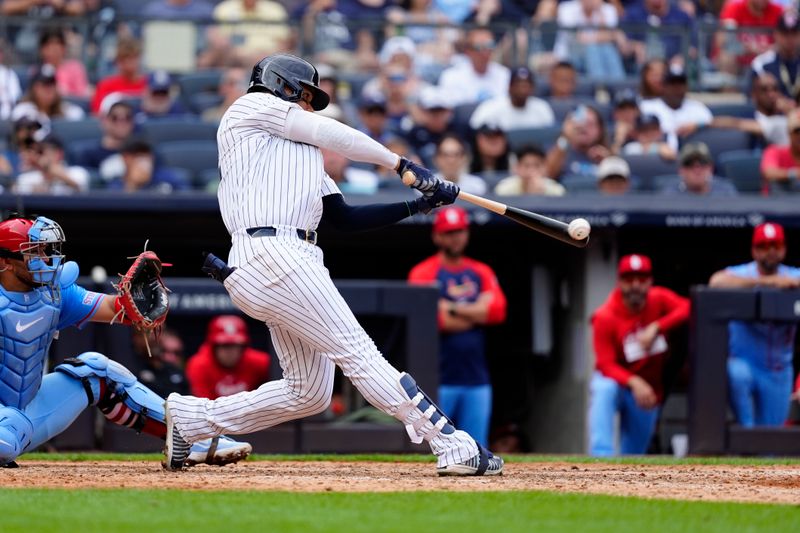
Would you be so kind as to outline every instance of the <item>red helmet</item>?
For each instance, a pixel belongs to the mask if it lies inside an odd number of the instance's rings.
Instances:
[[[209,324],[206,341],[213,345],[224,344],[236,344],[245,345],[250,343],[247,325],[243,319],[234,315],[220,315],[212,320]]]
[[[11,218],[4,221],[0,222],[0,249],[16,254],[20,254],[21,244],[30,242],[29,232],[34,223],[33,220],[26,218]]]

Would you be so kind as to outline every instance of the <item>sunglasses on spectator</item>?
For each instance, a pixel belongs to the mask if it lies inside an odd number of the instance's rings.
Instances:
[[[489,51],[495,48],[495,42],[486,42],[484,43],[474,43],[469,45],[469,49],[479,52],[484,51]]]

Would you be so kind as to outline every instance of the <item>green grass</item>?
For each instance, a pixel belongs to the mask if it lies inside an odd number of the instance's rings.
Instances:
[[[751,465],[755,466],[766,465],[800,465],[800,457],[691,457],[679,459],[668,456],[650,456],[599,458],[575,455],[504,455],[504,459],[511,463],[550,462],[564,462],[580,464],[591,463],[669,465],[687,464],[708,465]],[[431,455],[407,454],[353,454],[349,455],[323,454],[291,455],[254,455],[248,460],[255,461],[359,461],[382,462],[433,462],[435,458]],[[83,453],[30,453],[21,457],[19,461],[32,460],[59,461],[128,461],[133,460],[160,461],[162,456],[158,454]]]
[[[0,489],[0,500],[3,504],[2,531],[7,532],[151,532],[174,531],[185,533],[206,532],[223,533],[245,531],[276,532],[432,532],[462,533],[476,531],[490,531],[494,533],[546,531],[563,532],[701,532],[797,531],[800,523],[800,510],[796,507],[770,505],[646,500],[631,498],[535,492],[491,492],[461,493],[439,492],[360,494],[324,493],[307,494],[275,492],[199,492],[193,491]]]

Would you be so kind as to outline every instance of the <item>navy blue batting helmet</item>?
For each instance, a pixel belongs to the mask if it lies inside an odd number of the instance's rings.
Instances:
[[[282,99],[291,102],[301,101],[303,85],[314,94],[310,105],[315,111],[323,110],[329,103],[331,97],[319,87],[319,75],[317,69],[310,63],[301,58],[288,54],[275,54],[266,57],[254,66],[247,92],[269,92]]]

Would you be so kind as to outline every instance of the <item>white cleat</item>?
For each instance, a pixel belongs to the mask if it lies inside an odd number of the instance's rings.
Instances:
[[[239,442],[224,436],[219,436],[212,439],[206,439],[195,443],[191,445],[190,452],[183,465],[189,467],[199,464],[208,464],[222,466],[229,464],[236,463],[247,458],[252,452],[252,447],[249,443],[243,442]]]
[[[485,476],[502,475],[504,464],[503,458],[494,455],[479,445],[479,454],[464,462],[436,468],[439,476]]]

